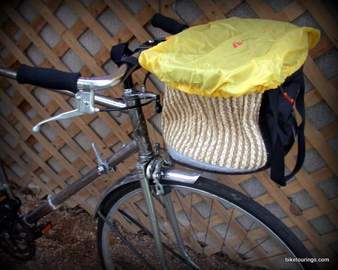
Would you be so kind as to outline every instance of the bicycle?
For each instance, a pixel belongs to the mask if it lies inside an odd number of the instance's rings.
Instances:
[[[39,123],[33,128],[35,132],[39,131],[40,126],[49,122],[83,115],[116,110],[128,113],[133,127],[133,140],[107,159],[103,159],[93,143],[98,166],[57,194],[50,194],[37,208],[26,214],[20,214],[20,201],[9,188],[4,169],[0,168],[0,244],[3,249],[15,257],[21,259],[31,259],[36,251],[34,241],[50,228],[50,223],[39,224],[40,219],[56,209],[71,196],[97,179],[99,175],[113,173],[116,166],[138,151],[138,160],[135,171],[122,178],[116,185],[112,186],[104,193],[95,213],[98,220],[97,240],[99,255],[104,269],[114,269],[122,263],[126,269],[135,267],[133,260],[138,259],[144,267],[149,269],[174,267],[178,269],[202,269],[206,268],[223,269],[231,266],[240,268],[249,266],[253,269],[273,269],[283,267],[290,269],[317,269],[316,263],[302,262],[295,264],[286,264],[284,258],[289,257],[308,258],[312,257],[310,253],[288,227],[266,209],[250,198],[240,192],[206,177],[195,171],[174,168],[174,162],[161,152],[159,144],[151,145],[142,107],[154,102],[157,113],[162,111],[159,96],[144,89],[139,90],[134,86],[131,76],[138,66],[128,63],[117,68],[113,75],[103,77],[83,78],[79,74],[26,66],[22,65],[18,72],[6,69],[0,69],[0,75],[26,83],[52,89],[62,94],[75,97],[76,109],[47,119]],[[99,95],[95,91],[112,87],[123,82],[125,87],[122,99],[114,99]],[[143,43],[132,56],[136,58],[139,52],[162,41],[156,40]],[[123,249],[126,258],[115,257],[116,248]],[[182,30],[182,26],[175,22],[176,26]],[[166,30],[166,25],[158,25]]]

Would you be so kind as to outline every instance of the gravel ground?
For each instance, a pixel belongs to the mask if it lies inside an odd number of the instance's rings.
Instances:
[[[100,263],[97,252],[96,235],[96,221],[86,212],[80,208],[73,208],[73,209],[61,207],[61,208],[47,216],[45,220],[52,221],[53,227],[47,234],[36,241],[37,250],[33,260],[26,262],[22,262],[14,259],[6,254],[0,249],[0,269],[13,270],[23,270],[21,269],[36,270],[44,269],[53,270],[70,269],[74,270],[81,269],[91,270],[96,269],[101,269]],[[204,257],[198,254],[191,253],[193,260],[205,269],[217,269],[240,270],[259,269],[236,264],[227,256],[217,257],[220,255],[215,255],[211,257]],[[146,265],[137,258],[130,251],[121,241],[115,238],[113,241],[113,252],[116,257],[119,266],[118,269],[147,269]],[[141,233],[133,234],[124,231],[125,237],[140,251],[142,250],[144,256],[153,264],[154,263],[160,269],[158,260],[153,257],[155,248],[153,241],[147,236]],[[21,199],[23,203],[23,212],[26,212],[35,207],[38,201],[32,194],[22,193],[17,194]],[[170,264],[171,269],[190,269],[187,267],[183,267],[180,261],[167,254]]]
[[[50,214],[47,219],[53,223],[53,228],[44,236],[38,239],[36,243],[37,248],[35,258],[27,262],[21,262],[11,258],[0,250],[0,269],[27,269],[38,270],[46,269],[50,270],[69,269],[75,270],[80,269],[100,269],[100,264],[97,253],[96,242],[96,221],[86,212],[79,208],[70,209],[62,208]],[[36,205],[37,201],[33,196],[25,194],[19,194],[24,206],[24,211],[31,209]]]

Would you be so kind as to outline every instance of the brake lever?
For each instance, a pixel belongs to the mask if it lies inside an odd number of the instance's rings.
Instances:
[[[75,94],[76,109],[66,112],[60,114],[47,119],[40,122],[32,128],[33,133],[34,132],[39,132],[40,128],[42,125],[52,121],[57,121],[75,117],[87,114],[92,114],[98,112],[99,112],[99,108],[94,107],[94,91],[87,92],[83,91],[80,91]]]

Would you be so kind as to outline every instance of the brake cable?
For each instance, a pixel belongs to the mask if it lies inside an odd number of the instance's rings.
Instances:
[[[118,111],[126,111],[132,109],[137,108],[148,105],[149,104],[155,100],[155,98],[150,98],[151,100],[138,105],[130,106],[123,108],[118,108],[114,109],[112,108],[100,109],[99,112],[103,112]]]

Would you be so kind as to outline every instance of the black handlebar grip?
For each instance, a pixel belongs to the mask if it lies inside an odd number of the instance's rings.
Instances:
[[[59,90],[68,90],[74,93],[78,92],[77,85],[77,80],[81,75],[78,73],[65,72],[53,69],[45,68],[33,67],[22,64],[18,69],[16,79],[21,84],[30,84],[41,87]]]
[[[157,13],[152,17],[151,22],[151,24],[155,27],[161,28],[163,30],[171,34],[176,34],[188,28],[188,25],[182,24],[178,22],[173,19],[162,15],[158,13]]]

